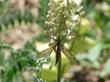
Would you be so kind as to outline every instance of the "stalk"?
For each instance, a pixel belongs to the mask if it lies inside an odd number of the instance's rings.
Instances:
[[[56,57],[56,64],[58,65],[57,70],[58,70],[57,75],[57,82],[60,82],[61,78],[61,70],[62,72],[61,68],[62,64],[61,57],[61,48],[60,43],[61,45],[60,40],[60,38],[58,38],[57,44],[56,48],[57,46]]]
[[[58,67],[57,70],[58,68],[57,78],[57,82],[60,82],[61,78],[61,64],[62,64],[61,60],[61,56],[60,54],[58,63]]]

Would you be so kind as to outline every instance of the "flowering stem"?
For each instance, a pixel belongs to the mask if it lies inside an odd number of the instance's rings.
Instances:
[[[58,66],[57,71],[58,69],[57,78],[57,82],[60,82],[61,78],[61,63],[62,65],[61,60],[61,48],[60,43],[61,45],[60,41],[60,38],[58,38],[57,44],[56,48],[57,46],[56,55],[56,62]]]
[[[58,73],[57,78],[57,82],[60,82],[61,76],[61,55],[59,56],[58,67]]]

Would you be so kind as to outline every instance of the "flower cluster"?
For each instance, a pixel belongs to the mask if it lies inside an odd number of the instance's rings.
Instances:
[[[76,12],[75,5],[73,0],[50,0],[49,6],[50,8],[48,12],[47,19],[48,17],[48,21],[44,22],[48,25],[49,32],[51,33],[53,39],[54,38],[58,38],[59,36],[62,37],[62,36],[65,37],[69,35],[71,29],[70,28],[74,23],[78,21],[79,17],[78,13],[77,15]]]

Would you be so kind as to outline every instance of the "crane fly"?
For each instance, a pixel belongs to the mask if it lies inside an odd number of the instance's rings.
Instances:
[[[53,44],[54,45],[52,45],[48,48],[42,51],[41,51],[39,56],[41,57],[50,56],[53,51],[54,51],[56,55],[56,59],[55,64],[57,64],[59,60],[59,58],[62,52],[65,56],[66,56],[68,60],[72,63],[76,61],[78,64],[79,62],[76,58],[70,51],[70,50],[63,45],[61,44],[61,40],[59,38],[56,40],[55,41]]]

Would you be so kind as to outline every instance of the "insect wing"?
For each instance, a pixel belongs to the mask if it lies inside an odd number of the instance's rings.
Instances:
[[[49,47],[51,48],[48,48],[39,53],[40,54],[39,57],[49,56],[52,52],[53,50],[53,48]]]
[[[69,50],[65,47],[62,49],[63,54],[69,59],[71,63],[79,63],[79,62],[73,54],[71,54]]]

